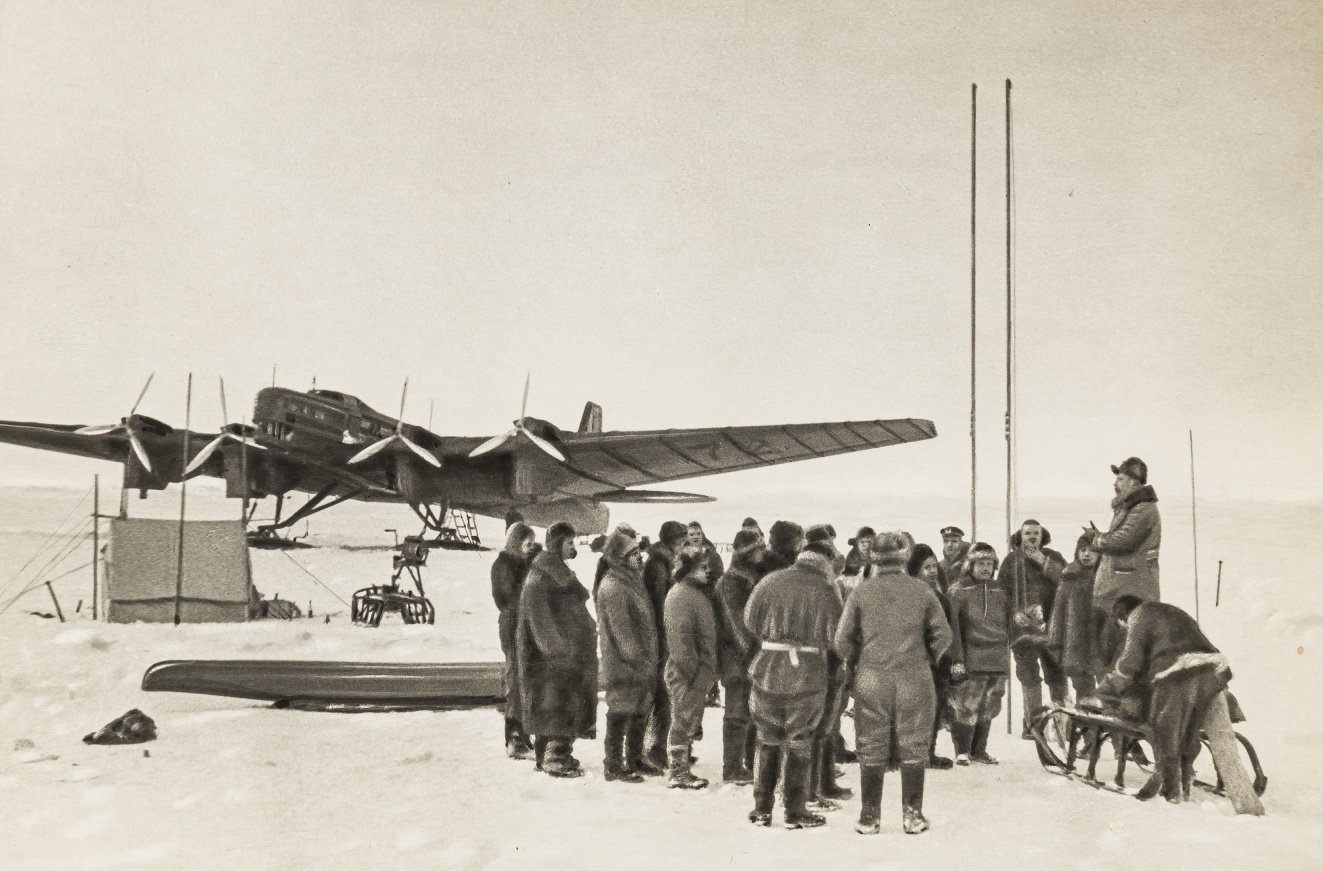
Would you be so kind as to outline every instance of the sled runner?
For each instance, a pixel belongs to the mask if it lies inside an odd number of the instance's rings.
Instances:
[[[1152,744],[1152,737],[1146,724],[1104,712],[1052,705],[1042,708],[1032,720],[1031,727],[1040,763],[1051,773],[1077,780],[1095,788],[1125,793],[1125,772],[1128,761],[1134,761],[1143,770],[1149,768],[1141,744]],[[1267,783],[1256,752],[1249,740],[1237,732],[1235,737],[1249,760],[1254,775],[1253,792],[1262,796]],[[1097,770],[1102,747],[1115,744],[1116,770],[1112,782],[1099,781]],[[1226,794],[1220,774],[1215,785],[1195,779],[1192,784],[1222,795]],[[1201,732],[1204,746],[1213,752],[1208,735]],[[1075,768],[1080,761],[1086,762],[1086,771],[1081,775]]]

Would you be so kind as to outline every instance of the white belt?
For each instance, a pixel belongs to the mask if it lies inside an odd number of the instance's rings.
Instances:
[[[823,651],[817,647],[797,645],[779,642],[765,641],[761,643],[761,650],[788,652],[791,663],[793,667],[798,668],[800,664],[798,653],[806,653],[819,654]]]

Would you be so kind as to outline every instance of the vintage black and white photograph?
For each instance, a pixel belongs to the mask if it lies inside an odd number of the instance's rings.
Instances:
[[[1323,341],[1323,7],[1305,0],[938,3],[247,0],[5,1],[0,23],[0,866],[25,871],[284,869],[1225,869],[1313,867],[1323,843],[1323,446]]]

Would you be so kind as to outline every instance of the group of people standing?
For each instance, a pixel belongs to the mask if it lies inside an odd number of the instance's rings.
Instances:
[[[666,522],[652,545],[623,523],[604,539],[594,585],[595,622],[587,607],[590,594],[568,565],[577,554],[575,529],[565,522],[551,525],[540,548],[532,527],[515,520],[491,572],[507,674],[506,748],[510,757],[534,759],[539,770],[556,777],[579,777],[584,771],[572,752],[575,739],[595,738],[599,684],[606,700],[605,779],[635,783],[664,774],[671,788],[702,789],[709,783],[694,773],[693,743],[702,737],[703,712],[717,683],[723,687],[722,776],[727,783],[754,784],[751,823],[770,826],[778,784],[782,787],[787,828],[815,827],[853,791],[836,783],[838,761],[860,764],[860,833],[878,833],[885,772],[900,770],[903,829],[912,834],[928,829],[922,810],[926,769],[953,767],[935,748],[941,726],[949,727],[958,765],[998,763],[987,751],[991,725],[1001,708],[1012,660],[1023,691],[1025,729],[1043,704],[1044,682],[1052,702],[1066,703],[1069,681],[1079,697],[1095,693],[1100,679],[1113,690],[1139,676],[1113,670],[1119,660],[1133,668],[1143,655],[1121,656],[1125,635],[1113,607],[1157,600],[1160,521],[1144,463],[1133,457],[1112,470],[1116,476],[1113,522],[1106,533],[1091,528],[1077,540],[1072,562],[1050,547],[1050,532],[1034,519],[1022,523],[1003,562],[987,543],[964,543],[961,529],[945,527],[941,557],[906,533],[860,529],[843,556],[831,526],[778,521],[765,533],[749,518],[734,538],[728,569],[698,523]],[[839,722],[852,697],[857,750],[845,749]]]

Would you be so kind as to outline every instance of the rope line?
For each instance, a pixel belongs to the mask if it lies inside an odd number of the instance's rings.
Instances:
[[[292,563],[299,568],[321,586],[329,592],[344,605],[349,606],[349,604],[334,591],[303,565],[299,563],[290,556],[288,552],[282,550],[281,553]]]
[[[58,535],[66,522],[70,519],[91,493],[93,488],[89,488],[78,502],[61,521],[27,562],[6,582],[0,586],[0,594],[7,590],[45,550],[52,540]]]

